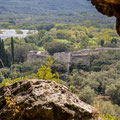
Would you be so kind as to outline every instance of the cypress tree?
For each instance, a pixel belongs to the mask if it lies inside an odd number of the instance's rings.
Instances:
[[[11,54],[12,60],[12,64],[14,64],[14,41],[12,36],[11,39]]]
[[[2,39],[1,44],[2,42],[1,46],[1,50],[2,52],[1,53],[2,65],[4,67],[6,63],[5,57],[6,55],[4,45],[4,41]]]
[[[0,40],[0,60],[1,58],[1,51],[2,53],[1,48],[2,42],[1,41],[1,37]]]
[[[2,48],[1,50],[2,46],[2,42],[0,37],[0,69],[2,66],[2,62],[1,64],[2,58]]]
[[[5,57],[5,53],[4,44],[3,40],[0,40],[0,67],[4,67]]]
[[[7,52],[5,50],[4,43],[3,39],[2,41],[0,37],[0,68],[5,67],[9,67],[10,65],[9,64],[9,60]]]

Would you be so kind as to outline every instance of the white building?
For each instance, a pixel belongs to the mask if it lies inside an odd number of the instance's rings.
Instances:
[[[10,37],[24,38],[27,36],[38,32],[37,30],[19,30],[23,32],[23,34],[17,34],[15,29],[6,29],[8,30],[4,29],[0,29],[0,38],[4,40]]]

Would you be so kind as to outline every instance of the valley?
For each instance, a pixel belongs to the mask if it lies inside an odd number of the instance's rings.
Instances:
[[[119,31],[119,16],[116,16],[119,10],[116,4],[112,5],[115,0],[111,2],[102,0],[102,5],[99,0],[92,0],[92,5],[90,0],[0,0],[0,92],[0,108],[0,120],[18,120],[16,119],[23,120],[34,119],[38,120],[40,116],[45,120],[54,120],[67,120],[72,119],[81,120],[81,118],[87,120],[92,117],[92,119],[113,120],[120,120],[120,48],[120,37],[116,30],[116,17],[117,19],[117,31]],[[83,107],[90,107],[84,113],[80,111]],[[72,94],[70,102],[68,93]],[[74,99],[74,95],[77,96],[78,99]],[[78,113],[80,112],[80,115],[76,114],[76,108]],[[68,96],[66,101],[64,96]],[[63,105],[58,107],[59,103]],[[7,111],[4,116],[4,110]],[[103,14],[110,16],[108,17],[101,14]],[[79,99],[84,102],[79,102]],[[52,90],[53,94],[50,94]],[[50,103],[52,99],[53,103]],[[76,106],[73,106],[75,102]],[[91,105],[86,105],[86,103]],[[8,111],[11,110],[11,113]],[[29,100],[27,96],[29,96]]]

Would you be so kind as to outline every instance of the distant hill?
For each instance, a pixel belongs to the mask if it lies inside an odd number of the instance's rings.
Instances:
[[[98,20],[102,23],[101,19],[103,18],[107,18],[102,15],[99,14],[94,7],[94,6],[91,5],[90,1],[86,0],[0,0],[0,22],[13,21],[14,21],[17,23],[27,23],[31,24],[40,23],[81,23],[82,21],[89,20]]]
[[[24,13],[24,14],[28,13],[41,14],[49,11],[50,12],[51,12],[70,11],[68,12],[72,11],[73,12],[89,9],[94,9],[90,3],[86,0],[0,0],[0,11],[4,12],[5,14],[5,12],[14,13]]]

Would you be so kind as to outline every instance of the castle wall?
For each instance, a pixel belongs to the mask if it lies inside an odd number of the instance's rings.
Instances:
[[[90,61],[90,56],[93,55],[98,54],[100,52],[106,52],[110,50],[114,50],[116,51],[120,50],[120,48],[97,48],[93,50],[89,49],[85,49],[78,51],[67,52],[55,53],[53,57],[57,60],[60,61],[61,61],[68,64],[69,66],[69,63],[79,61],[77,60],[81,59],[87,62],[88,64]],[[50,55],[45,51],[30,51],[30,53],[28,55],[28,61],[30,61],[37,58],[43,59],[48,57]]]
[[[71,61],[71,53],[69,52],[62,52],[60,53],[55,53],[53,57],[57,60],[59,61],[63,61],[65,63],[70,63]]]

